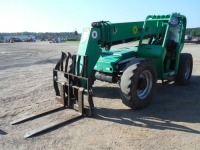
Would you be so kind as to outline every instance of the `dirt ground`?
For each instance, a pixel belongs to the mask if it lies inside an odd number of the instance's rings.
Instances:
[[[52,79],[52,70],[60,56],[60,51],[75,53],[78,47],[78,43],[74,42],[66,43],[51,44],[46,42],[38,42],[34,43],[1,43],[0,46],[0,150],[21,149],[114,149],[179,149],[196,149],[200,149],[200,55],[200,45],[192,44],[186,44],[183,51],[192,53],[194,61],[194,65],[191,83],[187,86],[177,86],[173,84],[163,85],[158,81],[156,94],[150,106],[140,111],[134,111],[122,104],[118,90],[118,85],[104,82],[96,81],[93,88],[94,94],[94,101],[95,107],[93,118],[84,118],[70,124],[65,124],[55,129],[31,138],[25,139],[24,135],[31,130],[36,129],[62,118],[68,117],[71,113],[66,110],[57,112],[38,119],[29,121],[18,125],[10,125],[10,122],[24,116],[43,110],[55,107],[59,104],[54,100],[55,95],[54,93]]]

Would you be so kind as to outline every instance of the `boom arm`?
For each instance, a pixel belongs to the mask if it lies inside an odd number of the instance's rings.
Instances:
[[[152,35],[156,33],[156,29],[157,23],[155,22],[151,22],[151,24],[145,28],[145,32],[143,32],[143,28],[144,22],[136,22],[120,23],[116,23],[112,24],[109,22],[102,21],[100,22],[93,22],[92,24],[92,28],[85,28],[83,31],[83,35],[82,35],[78,51],[78,55],[84,55],[88,56],[89,60],[88,69],[88,75],[89,77],[91,73],[100,56],[102,52],[102,50],[110,50],[111,46],[118,44],[124,43],[140,39],[142,37],[147,37]],[[80,68],[81,70],[81,65]]]
[[[138,39],[141,35],[142,32],[143,22],[120,23],[112,24],[109,22],[105,22],[101,21],[103,22],[96,22],[92,23],[92,28],[85,28],[83,31],[83,35],[82,35],[78,51],[78,55],[84,55],[88,56],[89,60],[88,69],[88,77],[89,77],[94,68],[94,67],[98,60],[102,52],[102,50],[109,50],[112,45],[128,42]],[[81,65],[80,68],[81,70]]]

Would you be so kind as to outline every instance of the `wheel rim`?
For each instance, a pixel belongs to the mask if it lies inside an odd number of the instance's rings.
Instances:
[[[140,99],[145,99],[149,94],[152,88],[153,82],[153,78],[151,72],[147,70],[144,70],[141,74],[139,78],[139,81],[142,80],[144,81],[138,82],[137,89],[137,94]]]
[[[188,79],[190,75],[191,68],[190,67],[190,63],[191,62],[187,61],[186,62],[185,71],[186,69],[185,74],[185,79]]]

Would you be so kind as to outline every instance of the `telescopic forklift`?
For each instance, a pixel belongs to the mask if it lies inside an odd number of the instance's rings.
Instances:
[[[53,82],[57,100],[62,103],[65,108],[71,108],[77,110],[80,116],[91,116],[94,105],[92,95],[92,86],[95,80],[99,80],[112,83],[118,83],[120,95],[123,103],[133,109],[141,109],[147,106],[152,99],[155,92],[157,80],[161,80],[164,83],[173,82],[179,85],[185,85],[189,83],[191,76],[193,65],[193,59],[191,54],[187,53],[181,53],[184,45],[186,26],[186,16],[176,13],[168,15],[151,15],[147,16],[145,21],[139,22],[116,23],[112,23],[108,21],[92,22],[92,28],[85,28],[83,31],[77,54],[73,55],[62,52],[61,58],[58,62],[53,70]],[[29,137],[43,131],[54,127],[67,121],[64,120],[31,132],[24,137]],[[138,41],[137,46],[126,47],[115,49],[110,49],[114,45],[121,44],[134,41]],[[35,114],[12,122],[13,125],[51,112],[52,111]]]

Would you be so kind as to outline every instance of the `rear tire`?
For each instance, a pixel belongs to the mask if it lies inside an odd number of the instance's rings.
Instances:
[[[125,105],[133,109],[141,109],[145,107],[149,104],[153,97],[155,90],[156,87],[155,87],[157,79],[157,74],[155,66],[155,62],[153,60],[145,59],[144,60],[132,65],[128,66],[125,70],[121,78],[120,85],[120,93],[122,101]]]
[[[193,59],[191,54],[187,53],[183,53],[181,54],[180,55],[179,64],[178,68],[178,72],[175,78],[175,84],[180,85],[185,85],[189,83],[191,77],[193,65]]]

